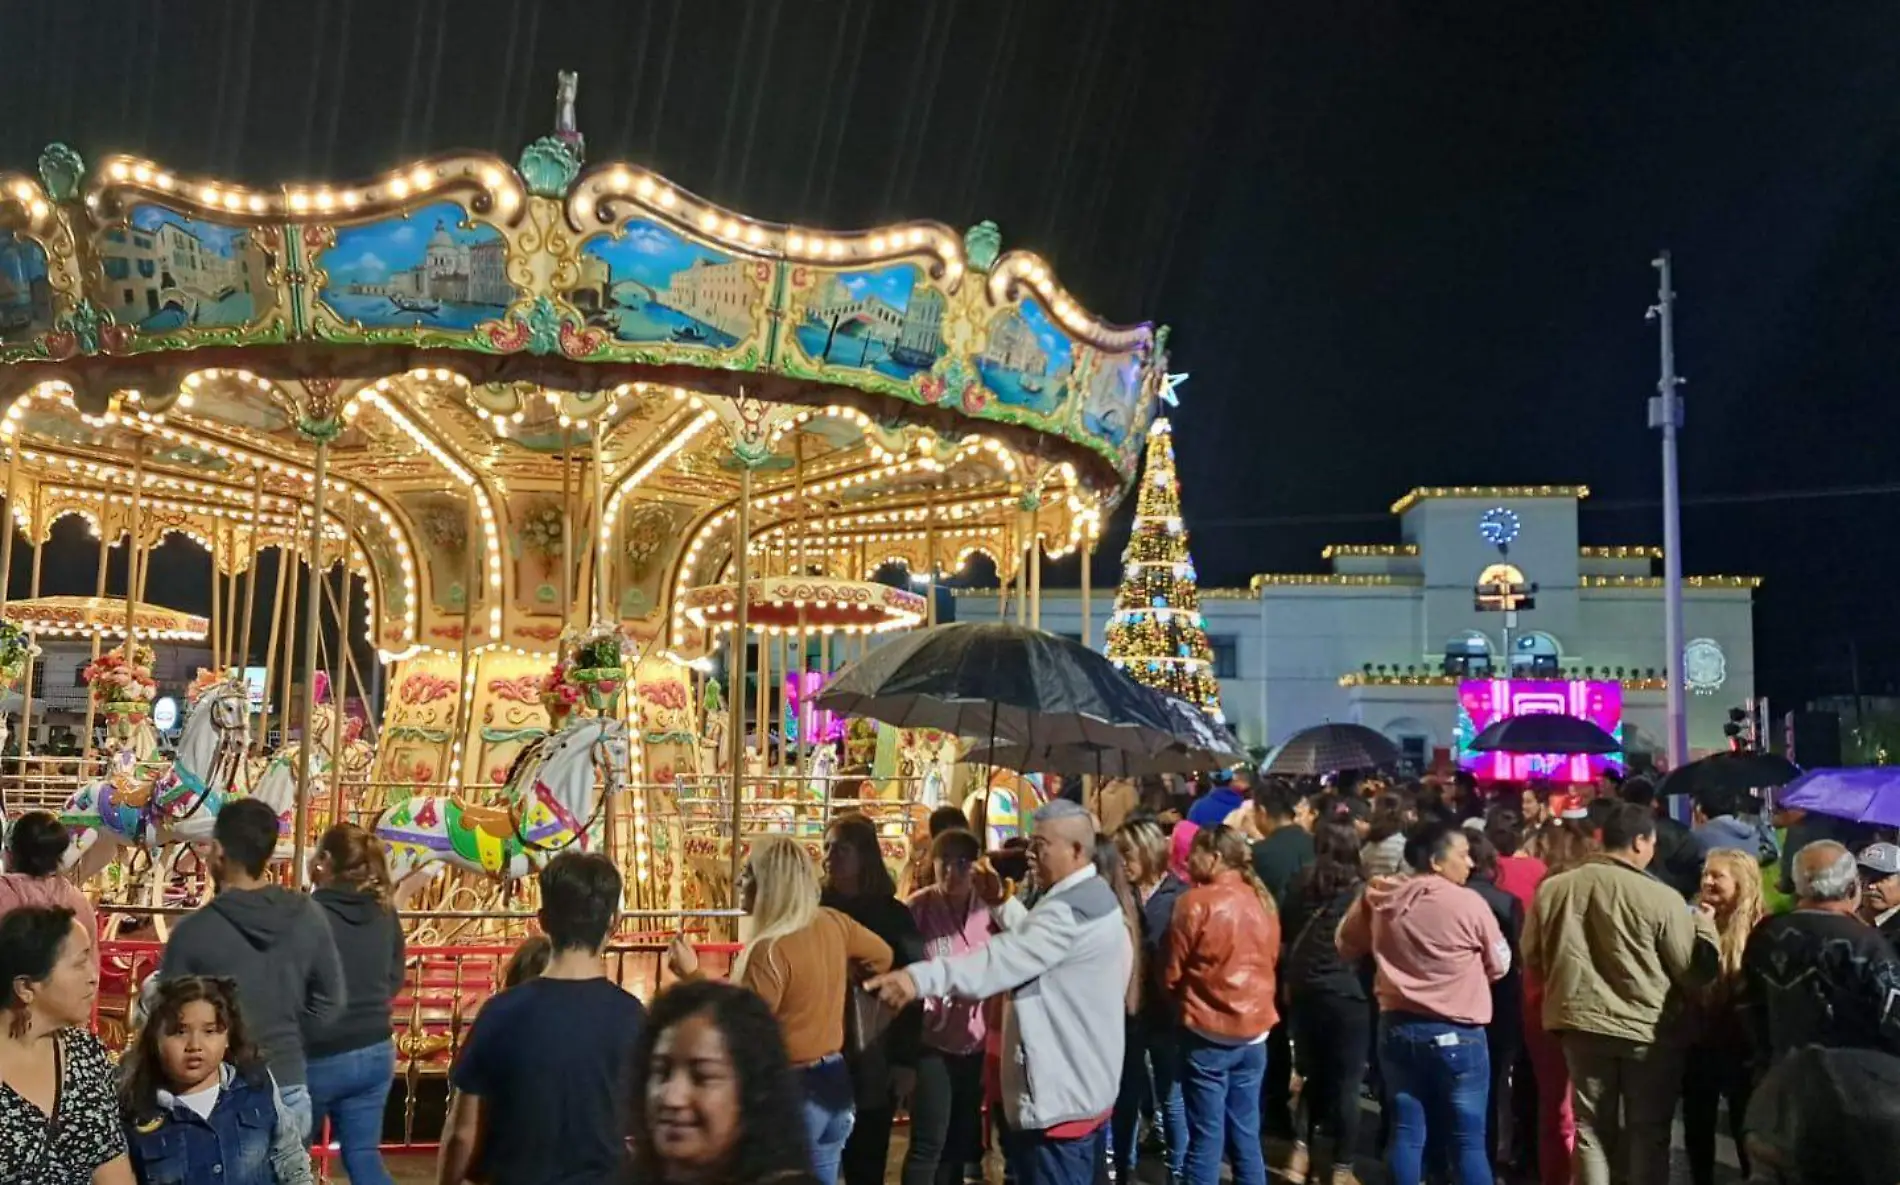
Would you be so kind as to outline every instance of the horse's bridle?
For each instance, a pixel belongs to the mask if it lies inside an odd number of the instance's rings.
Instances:
[[[605,787],[599,795],[594,809],[565,842],[552,845],[539,843],[527,835],[524,830],[526,821],[523,809],[529,798],[526,792],[508,805],[509,817],[515,837],[527,850],[542,853],[557,854],[568,849],[585,837],[601,819],[616,790],[610,756],[603,756],[607,729],[603,727],[599,735],[590,746],[591,763],[598,783],[602,780],[602,771],[605,770]],[[539,785],[538,776],[533,780]]]

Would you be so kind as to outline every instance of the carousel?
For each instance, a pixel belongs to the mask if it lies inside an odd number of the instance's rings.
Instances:
[[[1085,310],[1034,252],[1004,249],[997,228],[914,221],[850,232],[770,222],[719,206],[634,163],[588,161],[564,75],[553,130],[511,162],[479,153],[430,157],[357,182],[248,186],[124,154],[91,161],[53,144],[31,172],[0,172],[0,433],[9,519],[0,572],[20,546],[40,553],[60,519],[78,515],[98,538],[97,596],[16,612],[0,587],[0,681],[28,687],[40,639],[67,625],[105,647],[87,669],[97,710],[116,723],[102,765],[77,767],[62,810],[83,833],[80,873],[159,901],[188,881],[177,858],[234,795],[258,795],[280,810],[290,876],[331,820],[357,819],[384,839],[408,906],[452,918],[524,911],[535,867],[572,846],[608,851],[626,872],[629,908],[661,916],[726,907],[746,843],[767,831],[817,837],[838,807],[860,808],[887,826],[894,861],[927,807],[979,792],[956,767],[959,739],[834,718],[812,706],[829,676],[886,634],[936,622],[936,582],[980,552],[999,570],[998,616],[1034,624],[1043,557],[1093,548],[1103,517],[1130,483],[1165,370],[1165,330],[1108,324]],[[193,620],[212,652],[171,754],[155,754],[144,734],[167,581],[150,558],[174,534],[202,545],[213,574],[209,618]],[[106,587],[111,549],[129,548],[125,588]],[[260,698],[239,673],[260,662],[269,672]],[[907,588],[872,579],[893,562],[909,572]],[[276,579],[258,578],[265,550],[279,552]],[[342,710],[353,699],[375,705],[366,721]],[[1012,807],[992,794],[992,825]]]

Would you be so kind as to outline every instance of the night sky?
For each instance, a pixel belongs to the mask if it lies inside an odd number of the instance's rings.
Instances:
[[[1175,423],[1188,523],[1204,584],[1242,584],[1251,572],[1318,570],[1324,543],[1395,541],[1388,503],[1416,484],[1587,483],[1586,543],[1660,543],[1658,440],[1643,416],[1656,376],[1653,253],[1666,245],[1677,261],[1679,359],[1689,406],[1683,456],[1687,571],[1758,574],[1758,685],[1780,701],[1851,688],[1855,653],[1865,691],[1900,684],[1900,625],[1890,603],[1900,568],[1900,341],[1899,70],[1900,4],[1356,4],[1102,0],[667,0],[582,2],[11,0],[0,8],[0,162],[29,169],[45,141],[64,138],[90,159],[118,149],[246,181],[358,178],[440,148],[481,148],[510,157],[550,125],[555,70],[581,71],[580,120],[592,158],[641,160],[710,198],[764,217],[848,228],[913,216],[1000,223],[1007,244],[1041,250],[1084,303],[1110,319],[1169,322],[1176,368],[1193,372]],[[91,561],[75,540],[49,561],[46,592],[91,592]],[[182,604],[204,595],[188,561],[155,570],[155,598]],[[1098,578],[1113,579],[1120,534],[1103,549]]]

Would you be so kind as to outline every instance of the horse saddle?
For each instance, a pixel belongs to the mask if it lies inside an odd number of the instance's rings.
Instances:
[[[508,808],[473,804],[458,797],[453,800],[458,808],[464,823],[472,829],[483,831],[498,839],[506,840],[515,836],[516,824]]]

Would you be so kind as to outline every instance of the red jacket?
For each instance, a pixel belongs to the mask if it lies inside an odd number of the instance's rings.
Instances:
[[[1276,969],[1281,942],[1278,916],[1238,872],[1223,870],[1212,883],[1194,885],[1183,893],[1176,904],[1168,935],[1162,981],[1166,992],[1179,1003],[1182,1024],[1214,1038],[1248,1042],[1264,1035],[1279,1021],[1274,1003]]]

